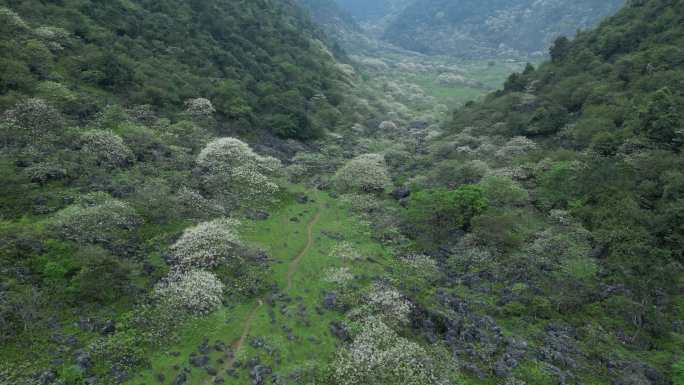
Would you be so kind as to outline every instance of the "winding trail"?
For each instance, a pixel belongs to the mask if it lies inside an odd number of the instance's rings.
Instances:
[[[289,266],[287,276],[287,284],[286,291],[289,292],[292,288],[293,284],[292,280],[295,273],[301,261],[302,257],[306,255],[309,251],[313,245],[313,228],[320,218],[321,213],[319,209],[307,225],[307,241],[306,245],[302,251],[293,259]]]
[[[264,305],[264,299],[258,299],[255,307],[250,312],[243,324],[243,330],[240,337],[231,344],[232,354],[226,361],[226,362],[218,372],[220,373],[225,370],[231,368],[235,361],[238,353],[244,344],[249,334],[252,325],[258,311]],[[320,218],[321,214],[320,208],[307,224],[307,242],[304,248],[293,258],[288,267],[287,278],[287,284],[286,291],[288,292],[292,289],[293,283],[293,278],[302,259],[310,250],[313,246],[314,242],[313,235],[313,228]],[[212,376],[205,381],[203,385],[211,385],[216,377]]]

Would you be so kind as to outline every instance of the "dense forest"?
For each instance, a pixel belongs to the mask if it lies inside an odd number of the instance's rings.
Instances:
[[[197,385],[201,384],[458,385],[684,385],[684,2],[680,0],[634,0],[594,28],[586,29],[623,2],[522,2],[367,1],[245,0],[97,0],[24,1],[0,0],[0,337],[0,385]],[[426,44],[456,57],[432,57],[392,48],[377,40],[387,25],[385,38],[414,51]],[[515,60],[548,45],[548,54],[532,64]],[[493,18],[509,20],[495,31],[472,29]]]

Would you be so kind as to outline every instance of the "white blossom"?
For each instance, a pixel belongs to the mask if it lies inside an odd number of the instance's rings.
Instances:
[[[49,227],[59,234],[62,238],[83,243],[106,243],[112,240],[119,231],[131,231],[143,223],[142,219],[133,208],[126,203],[115,199],[104,193],[94,193],[82,197],[79,202],[56,213],[49,223]]]
[[[336,385],[429,385],[446,384],[428,353],[423,347],[400,336],[378,317],[369,317],[362,322],[361,331],[347,348],[340,350],[335,361],[333,372],[333,380]]]
[[[134,157],[133,153],[130,149],[124,142],[122,138],[110,131],[104,130],[92,130],[84,133],[81,138],[83,143],[82,148],[82,152],[87,156],[93,158],[99,165],[107,165],[113,167],[123,167],[128,165],[133,162]]]
[[[199,118],[204,119],[212,116],[216,111],[211,101],[205,98],[193,98],[195,99],[190,99],[185,102],[185,112],[194,118]]]
[[[277,159],[256,154],[246,143],[234,138],[220,138],[209,143],[200,153],[197,158],[197,164],[201,168],[204,187],[225,204],[230,207],[264,203],[272,199],[279,190],[274,178],[281,170],[281,163]]]
[[[382,192],[391,185],[391,182],[383,156],[378,154],[366,154],[357,157],[348,162],[338,170],[335,176],[335,182],[337,187],[343,191],[353,191],[369,193],[374,192]]]
[[[170,247],[170,252],[176,267],[181,269],[202,268],[214,268],[231,260],[240,259],[239,251],[242,246],[242,242],[237,231],[239,221],[232,219],[225,218],[202,223],[185,230],[181,237]]]
[[[16,105],[16,106],[5,113],[2,119],[13,131],[19,141],[27,141],[34,144],[42,141],[55,134],[57,130],[61,128],[63,124],[63,119],[58,111],[43,100],[38,98],[32,98]]]
[[[207,271],[195,270],[188,271],[173,271],[163,280],[154,287],[154,296],[163,304],[172,309],[182,308],[191,313],[202,314],[208,314],[220,306],[224,287],[223,283],[213,274]]]
[[[324,279],[325,282],[333,283],[339,285],[344,285],[354,279],[353,275],[348,267],[340,267],[338,268],[331,268],[327,270]]]

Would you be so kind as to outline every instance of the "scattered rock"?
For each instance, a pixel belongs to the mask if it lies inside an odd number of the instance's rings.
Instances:
[[[337,338],[343,341],[350,341],[351,339],[350,335],[346,327],[343,323],[336,321],[332,321],[330,325],[330,329],[332,334]]]
[[[270,214],[267,212],[261,210],[249,209],[247,210],[246,210],[244,216],[248,219],[256,221],[261,221],[266,220],[269,218]]]
[[[337,294],[333,292],[330,292],[325,295],[323,302],[324,307],[328,309],[335,309],[337,305]]]
[[[187,381],[187,376],[185,372],[181,372],[175,377],[172,383],[172,385],[182,385],[186,383]]]
[[[209,357],[205,355],[201,355],[203,356],[198,356],[190,357],[189,361],[192,366],[197,367],[202,367],[206,366],[209,362]]]
[[[106,320],[100,331],[101,334],[111,334],[115,333],[116,329],[115,321],[111,320]]]
[[[410,196],[411,192],[409,188],[404,186],[401,186],[392,191],[391,196],[396,200],[400,201]]]

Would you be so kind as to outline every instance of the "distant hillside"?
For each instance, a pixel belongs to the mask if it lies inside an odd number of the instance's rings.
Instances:
[[[324,103],[338,103],[341,97],[335,92],[336,66],[323,42],[324,34],[292,0],[265,0],[261,1],[211,0],[201,2],[181,0],[84,1],[68,0],[56,2],[2,0],[0,5],[10,9],[2,13],[0,73],[0,109],[7,108],[26,96],[36,96],[41,82],[55,81],[77,96],[77,102],[66,112],[83,120],[114,100],[127,104],[148,104],[164,112],[178,111],[187,98],[204,97],[211,99],[227,126],[241,129],[264,128],[283,137],[309,138],[317,135],[318,128],[311,120],[311,99],[318,94],[325,95]],[[327,121],[324,126],[330,127],[335,122]]]
[[[388,15],[402,10],[405,8],[415,0],[376,0],[372,1],[364,0],[336,0],[339,5],[350,13],[356,19],[361,22],[375,21]]]
[[[581,0],[577,1],[545,0],[417,0],[394,19],[384,32],[383,38],[392,43],[407,49],[429,54],[442,54],[471,57],[523,56],[544,51],[558,35],[573,35],[579,29],[591,27],[604,17],[615,13],[625,0]]]
[[[335,0],[296,0],[299,5],[310,13],[311,19],[320,26],[325,32],[327,36],[333,40],[332,48],[338,59],[344,59],[345,54],[339,44],[346,45],[357,38],[354,37],[361,32],[361,29],[354,19],[351,14],[339,7]]]

